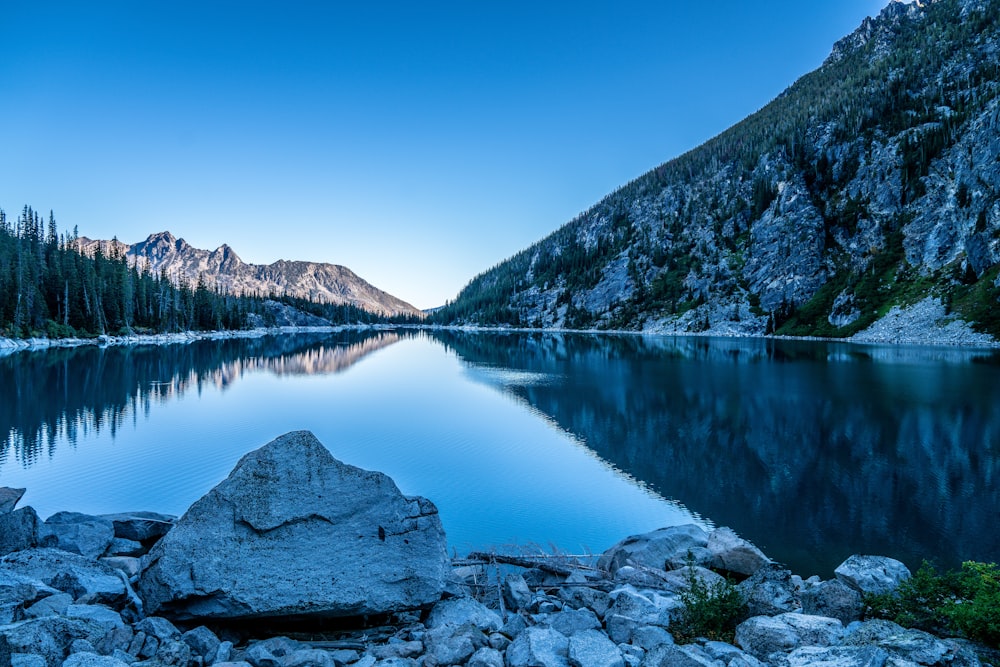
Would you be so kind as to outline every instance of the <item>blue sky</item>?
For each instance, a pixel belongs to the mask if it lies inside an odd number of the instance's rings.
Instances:
[[[55,213],[59,226],[92,237],[135,242],[164,229],[208,250],[227,242],[247,262],[301,259],[344,264],[377,286],[423,308],[441,305],[475,275],[548,234],[625,182],[705,141],[765,104],[803,74],[819,66],[835,42],[885,6],[886,0],[777,0],[765,2],[537,2],[234,2],[142,1],[101,2],[1,0],[0,13],[0,206],[15,216],[24,204]]]

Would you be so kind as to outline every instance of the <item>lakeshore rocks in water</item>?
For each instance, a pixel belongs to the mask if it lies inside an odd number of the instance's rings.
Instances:
[[[106,539],[106,521],[115,531],[100,559],[34,544],[0,559],[0,667],[446,667],[690,667],[919,666],[977,667],[981,662],[969,642],[941,638],[882,620],[863,620],[862,591],[891,591],[910,575],[900,562],[881,557],[850,556],[829,581],[793,575],[726,527],[709,531],[694,525],[669,527],[623,540],[600,556],[597,566],[568,557],[478,554],[455,564],[444,599],[442,593],[449,568],[439,522],[428,500],[403,498],[389,478],[339,463],[307,432],[291,433],[246,456],[228,478],[177,520],[144,512],[93,517],[60,513],[45,523],[99,526]],[[228,623],[222,637],[207,627],[230,604],[245,618],[247,609],[320,609],[371,608],[389,594],[378,593],[358,606],[355,601],[384,584],[422,592],[404,604],[431,608],[429,613],[397,612],[388,626],[341,630],[334,640],[304,641],[278,636],[246,640],[246,632],[261,626]],[[685,601],[696,581],[705,591],[725,581],[714,570],[747,576],[739,586],[748,617],[737,626],[732,644],[699,637],[681,646],[675,636],[684,623]],[[360,568],[340,594],[325,586],[348,566]],[[441,587],[410,586],[415,567]],[[119,552],[144,553],[145,571],[115,566],[140,562]],[[286,597],[296,591],[300,599],[295,605]],[[296,617],[295,630],[308,630]],[[165,589],[164,578],[179,588]],[[146,604],[134,594],[137,584]]]
[[[384,613],[427,605],[442,597],[450,567],[444,533],[435,505],[423,498],[403,496],[389,476],[349,466],[335,459],[310,432],[292,432],[243,457],[228,478],[195,503],[149,554],[149,564],[140,577],[137,588],[148,612],[179,618],[244,618],[295,615],[348,616]]]

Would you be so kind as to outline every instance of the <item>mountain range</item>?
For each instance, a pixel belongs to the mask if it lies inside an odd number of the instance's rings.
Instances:
[[[407,315],[422,317],[423,313],[412,305],[375,287],[344,266],[325,263],[280,260],[268,265],[244,263],[232,248],[225,244],[211,251],[196,248],[166,231],[150,235],[143,241],[129,245],[117,241],[97,240],[82,237],[77,241],[81,252],[92,255],[99,246],[105,255],[116,253],[123,255],[140,268],[147,268],[156,275],[164,275],[174,282],[182,281],[192,285],[201,280],[208,286],[228,294],[250,294],[287,296],[336,305],[350,304],[375,314],[388,316]]]
[[[798,80],[768,105],[718,136],[626,184],[547,237],[474,278],[433,320],[446,323],[683,332],[849,336],[862,334],[888,314],[929,304],[949,320],[964,320],[982,332],[1000,335],[1000,45],[998,0],[930,0],[921,4],[894,1],[836,44],[821,67]]]

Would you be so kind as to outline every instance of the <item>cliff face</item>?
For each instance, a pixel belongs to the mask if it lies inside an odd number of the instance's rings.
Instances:
[[[236,294],[252,293],[284,295],[337,305],[350,304],[380,315],[423,315],[415,307],[375,287],[344,266],[322,263],[280,260],[268,265],[245,264],[231,247],[225,244],[212,251],[194,248],[183,239],[176,238],[169,231],[150,235],[145,241],[129,245],[114,241],[96,241],[84,238],[80,240],[81,251],[92,253],[99,245],[104,253],[117,252],[125,255],[156,274],[165,273],[169,278],[194,284],[201,278],[210,286],[216,286],[224,292]]]
[[[836,44],[825,64],[796,82],[769,105],[707,143],[624,186],[551,235],[473,280],[439,317],[452,322],[553,327],[805,334],[846,337],[865,330],[894,305],[907,306],[931,297],[941,300],[949,316],[958,316],[995,335],[1000,332],[996,315],[1000,253],[1000,3],[995,0],[939,0],[920,5],[895,2]]]

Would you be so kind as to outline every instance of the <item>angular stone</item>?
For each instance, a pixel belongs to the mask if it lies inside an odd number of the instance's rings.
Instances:
[[[372,654],[378,659],[383,660],[394,658],[410,658],[418,656],[424,651],[424,644],[419,641],[405,641],[394,638],[390,638],[389,642],[385,645],[377,646],[372,649]],[[451,637],[450,631],[454,629],[450,626],[443,628],[444,632],[440,633],[442,636],[447,635],[447,639]],[[467,656],[471,654],[473,649],[470,647]]]
[[[712,531],[708,537],[707,548],[711,555],[706,567],[749,576],[765,565],[771,562],[755,545],[740,537],[731,529],[727,527],[719,527]]]
[[[29,607],[24,611],[27,618],[38,618],[48,616],[64,615],[65,611],[74,601],[72,596],[55,590],[55,594],[45,597]]]
[[[884,650],[873,646],[863,647],[843,646],[821,647],[814,647],[810,646],[797,649],[788,656],[789,667],[883,667],[890,655]]]
[[[58,593],[59,591],[47,585],[38,579],[6,568],[0,568],[0,604],[17,603],[27,607],[44,598]]]
[[[143,555],[148,550],[139,542],[122,538],[114,537],[104,553],[110,557],[120,556],[137,557]]]
[[[499,631],[503,626],[503,622],[499,615],[472,598],[454,598],[443,600],[434,605],[428,617],[426,624],[430,630],[447,626],[456,627],[467,625],[471,625],[483,631]]]
[[[113,524],[106,519],[74,512],[59,512],[50,517],[38,527],[38,546],[55,548],[72,553],[79,554],[94,560],[104,554],[114,537]]]
[[[603,553],[598,561],[598,567],[613,574],[621,567],[629,565],[661,570],[678,568],[686,563],[689,551],[697,563],[701,563],[707,556],[708,533],[698,525],[688,524],[663,528],[649,533],[631,536],[615,545]]]
[[[124,628],[125,624],[120,614],[113,610],[99,605],[78,605],[74,604],[67,607],[64,614],[67,618],[83,620],[89,621],[95,625],[100,627],[106,632],[110,632],[116,629]]]
[[[649,651],[641,663],[641,667],[719,667],[717,663],[699,647],[691,644],[682,646],[671,644],[663,644]]]
[[[783,613],[797,611],[802,607],[796,597],[797,591],[791,579],[791,572],[776,565],[770,564],[760,568],[748,579],[740,583],[737,587],[745,600],[748,613],[754,616],[760,615],[771,616]]]
[[[882,556],[852,555],[834,570],[836,577],[852,588],[863,594],[881,594],[893,591],[897,588],[901,582],[910,578],[911,574],[904,564],[897,560]]]
[[[562,634],[550,628],[530,627],[517,636],[507,650],[506,655],[507,667],[568,667],[568,650],[569,640]]]
[[[168,614],[176,618],[245,618],[290,615],[343,616],[384,613],[423,606],[437,601],[445,587],[450,566],[440,519],[433,504],[423,498],[402,496],[389,476],[352,467],[336,460],[310,432],[288,433],[242,458],[228,478],[195,503],[149,553],[149,565],[140,576],[138,588],[148,613]]]
[[[503,656],[499,651],[492,648],[484,647],[479,649],[471,656],[466,664],[469,667],[504,667],[504,661]]]
[[[29,506],[6,513],[0,513],[0,556],[32,548],[37,545],[39,519],[34,509]]]
[[[150,616],[143,619],[134,625],[136,632],[142,632],[159,640],[178,639],[182,636],[179,629],[171,623],[168,619],[160,617]]]
[[[27,653],[42,655],[49,667],[58,667],[68,655],[72,642],[77,639],[97,640],[102,635],[102,631],[85,621],[68,619],[63,617],[48,617],[44,618],[31,619],[0,627],[0,635],[4,636],[8,643],[12,653]]]
[[[12,512],[26,491],[25,488],[0,487],[0,514],[6,514]]]
[[[129,579],[139,574],[141,570],[141,559],[127,556],[110,556],[101,558],[98,561],[113,569],[122,572]]]
[[[665,629],[658,626],[643,626],[637,628],[632,632],[630,640],[633,645],[640,647],[646,650],[650,650],[662,644],[670,644],[675,643],[672,635]]]
[[[104,656],[94,653],[80,652],[71,654],[62,664],[62,667],[128,667],[128,664],[116,658],[109,656]]]
[[[49,548],[36,548],[10,554],[0,559],[0,570],[12,570],[28,576],[37,578],[49,586],[72,595],[76,601],[82,604],[104,604],[113,607],[126,600],[125,586],[121,577],[116,571],[101,563],[89,559],[83,556]]]
[[[203,626],[199,626],[184,633],[181,638],[192,650],[195,654],[200,656],[208,663],[212,662],[218,651],[221,643],[218,637],[209,629]]]
[[[762,663],[751,655],[730,644],[717,641],[708,641],[703,644],[702,648],[711,658],[721,661],[729,667],[765,667]]]
[[[171,639],[169,640],[161,641],[154,657],[157,662],[162,665],[176,665],[179,667],[187,667],[191,661],[192,655],[190,647],[185,643],[177,639]]]
[[[843,626],[837,619],[793,613],[785,613],[774,617],[762,616],[753,617],[736,627],[736,644],[748,653],[761,660],[767,661],[770,655],[777,652],[787,653],[801,646],[829,646],[839,642],[843,635]]]
[[[113,524],[115,537],[123,539],[146,543],[158,539],[167,533],[173,527],[176,517],[169,515],[143,511],[100,515],[104,519],[110,520]]]
[[[598,629],[601,627],[601,623],[592,610],[586,609],[580,610],[565,610],[551,615],[547,621],[548,625],[562,634],[568,637],[585,630]]]
[[[837,578],[817,584],[804,590],[801,595],[803,613],[836,618],[846,625],[861,618],[864,609],[861,594]]]
[[[447,627],[429,633],[425,640],[426,650],[423,661],[429,667],[436,665],[460,665],[465,663],[474,653],[477,649],[477,642],[480,647],[485,647],[485,638],[480,630],[467,626],[462,629]],[[419,655],[419,649],[412,657]]]
[[[569,662],[572,667],[624,667],[624,661],[620,649],[602,632],[596,629],[587,629],[574,634],[569,638],[568,653]]]
[[[332,656],[325,650],[309,648],[303,648],[295,651],[283,658],[281,662],[282,667],[336,667],[336,664]]]
[[[528,608],[531,602],[532,596],[531,591],[522,575],[515,573],[511,573],[505,577],[503,585],[502,592],[505,604],[512,610],[516,611]]]
[[[11,667],[47,667],[47,663],[45,657],[38,654],[30,653],[17,653],[11,655]]]

